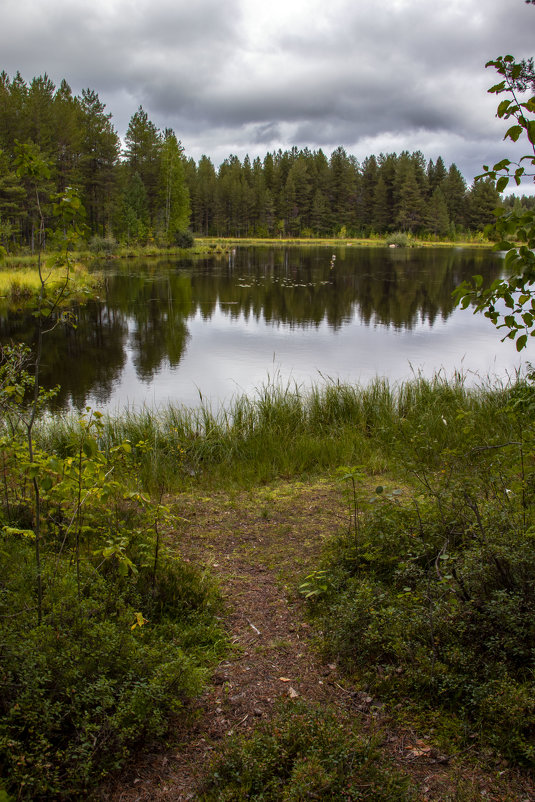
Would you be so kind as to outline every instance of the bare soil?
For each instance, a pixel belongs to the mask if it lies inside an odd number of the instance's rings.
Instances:
[[[238,493],[185,494],[175,499],[175,508],[184,520],[171,539],[185,558],[206,567],[219,582],[226,605],[225,624],[234,648],[216,669],[210,684],[188,712],[187,721],[177,724],[168,745],[155,752],[139,755],[131,768],[101,790],[100,799],[112,802],[181,801],[202,799],[198,790],[210,762],[226,738],[235,733],[245,733],[271,716],[277,700],[288,697],[326,704],[350,714],[363,732],[380,733],[385,754],[414,779],[421,801],[482,800],[521,802],[535,801],[535,783],[527,777],[470,749],[458,755],[441,754],[427,733],[420,733],[408,726],[400,726],[379,699],[375,699],[340,676],[336,664],[322,659],[314,645],[314,631],[306,620],[306,608],[297,588],[308,572],[316,568],[326,540],[347,526],[348,514],[337,482],[318,481],[310,483],[285,482]]]

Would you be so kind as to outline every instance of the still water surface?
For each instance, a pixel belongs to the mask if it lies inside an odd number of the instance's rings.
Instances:
[[[305,387],[328,379],[364,383],[378,375],[397,381],[421,371],[427,377],[442,369],[448,377],[460,368],[471,382],[488,375],[507,376],[521,364],[513,343],[500,343],[500,333],[482,316],[454,308],[450,292],[464,279],[480,273],[489,281],[501,274],[502,260],[493,252],[462,249],[368,249],[347,247],[334,250],[327,248],[240,248],[225,257],[196,260],[115,261],[106,266],[100,301],[77,307],[78,328],[58,328],[45,338],[45,384],[61,384],[58,407],[90,405],[113,410],[128,406],[157,405],[171,401],[197,407],[202,399],[216,406],[237,394],[253,392],[270,380],[291,381]],[[1,337],[32,341],[32,318],[18,314],[1,318]]]

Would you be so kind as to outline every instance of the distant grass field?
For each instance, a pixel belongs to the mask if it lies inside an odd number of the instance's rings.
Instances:
[[[9,303],[24,303],[30,300],[39,290],[41,283],[36,265],[29,264],[17,266],[6,266],[5,261],[0,272],[0,300]],[[70,272],[69,278],[70,294],[92,292],[98,283],[98,277],[94,274],[90,274],[88,270],[80,264],[76,264]],[[65,279],[65,268],[43,266],[42,275],[49,289],[62,285]]]

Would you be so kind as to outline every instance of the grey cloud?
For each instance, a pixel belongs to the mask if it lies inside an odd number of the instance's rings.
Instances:
[[[423,0],[391,0],[386,2],[333,0],[327,5],[311,0],[309,5],[294,3],[259,9],[254,0],[189,0],[106,0],[48,0],[46,6],[33,0],[5,0],[0,11],[0,49],[3,68],[12,74],[19,68],[26,79],[46,71],[56,82],[65,76],[75,92],[88,85],[100,93],[121,135],[140,102],[159,127],[172,126],[192,154],[209,153],[215,160],[226,155],[293,145],[332,148],[339,144],[360,151],[361,145],[393,141],[400,150],[420,141],[443,150],[472,176],[483,160],[499,159],[510,145],[499,144],[504,130],[494,118],[495,99],[485,95],[494,75],[483,68],[486,61],[507,51],[523,57],[531,55],[535,9],[518,0],[453,0],[438,4]],[[259,12],[264,11],[265,29],[251,29]],[[493,156],[478,156],[485,149]],[[294,13],[289,23],[285,12]]]

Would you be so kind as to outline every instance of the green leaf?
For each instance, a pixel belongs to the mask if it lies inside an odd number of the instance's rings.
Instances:
[[[527,341],[527,336],[528,335],[524,334],[517,338],[516,343],[516,348],[519,353],[526,345]]]
[[[83,451],[86,457],[93,458],[98,452],[98,446],[96,442],[93,438],[89,438],[84,441],[83,446]]]
[[[506,169],[510,166],[512,160],[505,158],[499,162],[494,165],[493,170],[496,171],[500,171]]]
[[[9,536],[15,535],[19,535],[31,539],[35,539],[35,534],[33,530],[7,526],[3,526],[1,531],[5,534]]]
[[[519,63],[515,63],[511,71],[511,77],[513,81],[516,81],[520,76],[522,72],[523,66],[523,65]]]
[[[510,127],[504,136],[504,139],[509,138],[514,142],[518,141],[519,138],[523,130],[522,126],[518,125],[515,125]]]
[[[497,111],[497,116],[501,118],[502,117],[503,117],[511,103],[511,99],[504,99],[499,105]]]

